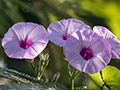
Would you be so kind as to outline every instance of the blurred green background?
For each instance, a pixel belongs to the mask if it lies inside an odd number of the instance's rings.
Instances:
[[[47,29],[50,23],[54,22],[55,21],[63,19],[74,18],[82,21],[87,24],[92,28],[94,27],[92,26],[99,25],[104,26],[108,28],[116,35],[119,40],[120,38],[120,0],[0,0],[0,41],[4,36],[4,35],[12,25],[18,22],[32,22],[36,23],[41,24]],[[64,85],[69,88],[70,88],[70,80],[69,75],[67,71],[67,63],[68,62],[63,59],[65,58],[63,54],[62,48],[56,45],[51,42],[49,42],[47,48],[42,52],[45,53],[49,52],[50,56],[50,62],[44,74],[44,76],[51,80],[53,76],[56,72],[60,72],[61,76],[58,82]],[[2,63],[9,68],[17,70],[21,72],[24,72],[28,74],[33,75],[33,71],[29,63],[28,64],[25,60],[21,60],[11,59],[7,57],[2,46],[1,45],[1,41],[0,43],[0,65],[3,66]],[[94,89],[96,90],[96,87],[91,81],[87,74],[83,73],[79,75],[75,81],[75,86],[87,86],[89,90]],[[110,65],[114,65],[120,69],[120,60],[111,60]]]

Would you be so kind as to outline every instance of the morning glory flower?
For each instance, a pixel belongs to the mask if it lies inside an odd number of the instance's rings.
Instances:
[[[35,24],[36,23],[26,22],[28,23],[23,22],[19,22],[19,23],[14,24],[8,31],[4,36],[4,38],[2,40],[2,46],[3,46],[8,57],[12,58],[21,59],[31,59],[35,58],[38,54],[42,52],[46,46],[48,42],[48,37],[46,29],[41,25]]]
[[[85,24],[81,21],[74,19],[62,19],[64,20],[56,21],[50,24],[47,30],[48,32],[50,41],[51,41],[57,45],[62,46],[60,47],[65,46],[66,41],[72,33],[77,31],[80,30],[91,30],[91,28],[87,25]]]
[[[120,59],[120,42],[112,32],[108,29],[102,26],[94,26],[93,29],[94,33],[95,32],[107,40],[111,46],[111,50],[112,58],[116,59],[114,58],[116,58]]]
[[[88,30],[82,30],[84,31],[80,30],[82,31],[78,31],[74,33],[68,38],[65,46],[66,52],[66,58],[67,60],[72,66],[80,71],[82,71],[86,73],[91,74],[96,73],[100,71],[104,68],[105,68],[108,63],[110,62],[111,56],[111,47],[107,41],[107,40],[100,36],[96,33],[92,31]]]

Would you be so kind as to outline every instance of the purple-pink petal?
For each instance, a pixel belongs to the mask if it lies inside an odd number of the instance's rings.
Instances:
[[[102,26],[94,26],[93,29],[94,33],[95,32],[107,40],[111,46],[111,50],[112,58],[116,59],[114,58],[116,58],[120,59],[120,42],[112,32],[108,29]]]
[[[111,50],[112,58],[115,59],[117,58],[120,59],[120,41],[117,39],[115,38],[110,41],[109,42],[111,46]]]
[[[85,31],[79,31],[75,32],[68,38],[66,42],[65,49],[66,58],[71,65],[77,69],[86,73],[91,74],[96,73],[100,71],[104,68],[105,68],[108,63],[110,62],[111,56],[111,47],[107,41],[107,40],[103,38],[97,34],[92,31],[88,30],[83,30]]]
[[[48,41],[48,36],[47,32],[43,26],[41,25],[40,25],[33,23],[29,22],[25,23],[26,22],[19,22],[21,23],[17,23],[12,26],[5,35],[3,39],[2,40],[2,46],[4,47],[5,51],[6,54],[11,58],[16,58],[20,59],[24,58],[27,59],[31,59],[35,58],[38,54],[42,52],[47,45]]]
[[[74,19],[62,19],[64,20],[56,21],[50,24],[47,30],[49,35],[49,39],[54,43],[60,46],[64,46],[66,42],[66,41],[72,33],[77,31],[80,30],[91,30],[91,28],[87,25],[85,24],[81,21]]]
[[[91,61],[90,59],[88,62],[87,61],[84,67],[83,72],[90,74],[93,74],[98,72],[105,68],[107,64],[101,61],[101,59],[95,57],[95,59],[94,57]]]
[[[2,46],[6,47],[5,44],[7,44],[9,41],[11,44],[11,41],[15,41],[12,43],[17,42],[14,44],[19,44],[19,40],[17,36],[14,31],[10,28],[6,34],[3,36],[8,38],[3,38],[2,41]]]
[[[23,58],[32,59],[32,58],[37,56],[38,54],[36,50],[34,50],[34,48],[32,46],[30,47],[26,50]]]

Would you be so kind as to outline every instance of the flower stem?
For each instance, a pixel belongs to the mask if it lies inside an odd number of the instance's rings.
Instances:
[[[70,79],[72,80],[71,83],[71,90],[74,90],[74,79]]]
[[[80,73],[80,71],[79,71],[73,67],[68,63],[68,72],[71,78],[71,90],[74,90],[74,83],[75,79]]]

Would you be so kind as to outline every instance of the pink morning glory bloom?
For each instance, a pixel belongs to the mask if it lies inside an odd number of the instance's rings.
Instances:
[[[23,22],[19,22],[19,23],[14,24],[8,31],[5,35],[3,39],[2,40],[2,46],[3,46],[8,57],[12,58],[21,59],[31,59],[35,58],[38,54],[42,52],[46,46],[48,42],[48,37],[46,29],[41,25],[35,24],[36,23],[26,22],[28,23]]]
[[[47,30],[49,35],[49,39],[54,43],[57,45],[62,46],[64,46],[66,42],[66,41],[70,35],[74,32],[75,32],[79,30],[91,30],[91,28],[87,25],[85,24],[81,21],[74,19],[62,19],[64,20],[56,21],[50,24]]]
[[[94,33],[95,32],[107,40],[111,46],[111,50],[112,58],[116,59],[114,58],[116,58],[120,59],[120,42],[112,32],[106,28],[102,26],[94,26],[93,29]]]
[[[111,47],[107,41],[107,40],[100,36],[92,31],[88,30],[80,30],[82,31],[78,31],[72,34],[67,40],[65,48],[66,50],[66,58],[68,61],[72,66],[80,71],[82,71],[86,73],[91,74],[96,73],[100,71],[104,68],[106,67],[106,65],[110,62],[111,56]]]

